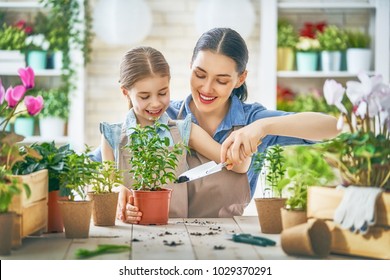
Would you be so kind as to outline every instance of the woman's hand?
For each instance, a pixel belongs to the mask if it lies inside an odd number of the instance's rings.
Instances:
[[[233,131],[226,140],[222,143],[221,152],[221,162],[225,162],[228,158],[233,164],[238,164],[244,161],[248,157],[257,152],[257,146],[262,143],[260,139],[266,136],[262,128],[258,126],[255,127],[254,123],[240,129]]]
[[[117,212],[117,219],[121,220],[126,223],[137,224],[141,219],[142,213],[140,212],[139,211],[138,207],[134,206],[134,199],[132,195],[130,190],[123,186],[120,191],[119,194]]]

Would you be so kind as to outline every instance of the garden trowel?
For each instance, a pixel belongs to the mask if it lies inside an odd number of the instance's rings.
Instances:
[[[175,181],[175,183],[180,183],[187,182],[207,176],[220,171],[228,164],[227,162],[218,164],[214,161],[211,161],[191,169],[181,174]]]

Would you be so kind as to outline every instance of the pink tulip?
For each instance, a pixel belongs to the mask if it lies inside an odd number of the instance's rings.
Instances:
[[[32,68],[31,67],[28,67],[24,68],[20,68],[18,71],[20,77],[22,82],[26,89],[30,89],[34,87],[35,86],[34,77],[35,79],[35,74]]]
[[[26,91],[26,89],[24,86],[20,85],[13,88],[11,86],[8,88],[5,94],[5,100],[7,101],[8,105],[8,107],[13,108],[16,106],[23,97]]]
[[[5,90],[2,84],[1,78],[0,80],[0,105],[3,104],[5,97]]]
[[[29,114],[32,116],[33,116],[39,113],[42,109],[44,104],[42,96],[32,97],[34,96],[26,96],[24,100],[25,105]]]

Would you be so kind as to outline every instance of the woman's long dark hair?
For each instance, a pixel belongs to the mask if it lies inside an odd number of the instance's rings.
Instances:
[[[229,28],[214,28],[202,34],[195,46],[191,62],[193,63],[199,52],[200,51],[205,51],[209,50],[214,52],[220,54],[227,56],[234,60],[236,64],[236,70],[240,75],[244,73],[249,58],[247,46],[244,40],[239,33]],[[232,94],[236,95],[241,101],[245,101],[248,95],[245,81],[240,87],[233,90]]]

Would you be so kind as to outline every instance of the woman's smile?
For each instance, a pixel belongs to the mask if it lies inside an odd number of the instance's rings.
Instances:
[[[214,96],[210,96],[199,93],[199,100],[204,104],[210,104],[214,102],[214,101],[218,98]]]

